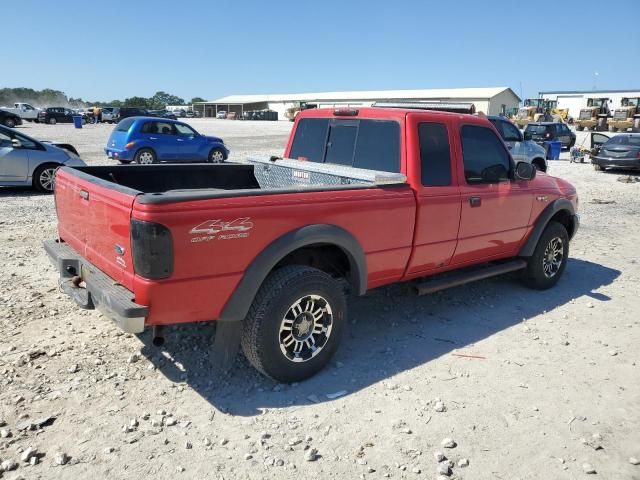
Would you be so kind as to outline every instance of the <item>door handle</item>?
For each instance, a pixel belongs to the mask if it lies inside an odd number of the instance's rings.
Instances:
[[[473,207],[477,207],[481,206],[481,197],[474,196],[469,198],[469,202],[472,208]]]
[[[157,140],[157,137],[149,137],[150,140]]]
[[[185,140],[181,139],[177,139],[178,142],[182,142]]]
[[[89,192],[84,190],[80,190],[79,195],[79,196],[85,200],[88,200],[89,198]]]

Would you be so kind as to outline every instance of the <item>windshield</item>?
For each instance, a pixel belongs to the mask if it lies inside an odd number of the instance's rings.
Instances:
[[[606,142],[603,147],[607,147],[617,145],[624,145],[634,147],[640,147],[640,136],[622,135],[617,136],[613,137]]]
[[[518,118],[522,118],[520,119],[527,118],[529,115],[528,111],[529,112],[528,108],[521,108],[518,110],[517,117]]]

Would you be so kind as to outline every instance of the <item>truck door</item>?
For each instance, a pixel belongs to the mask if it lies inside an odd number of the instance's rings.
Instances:
[[[532,190],[528,182],[511,180],[514,164],[512,159],[499,137],[488,126],[467,124],[460,127],[460,150],[462,157],[463,171],[458,172],[461,196],[461,215],[458,241],[452,264],[475,263],[479,261],[516,255],[516,250],[527,230],[533,201]]]
[[[428,120],[415,116],[408,121],[407,130],[407,144],[412,151],[408,151],[408,167],[414,169],[410,176],[413,180],[416,193],[416,220],[413,251],[407,271],[407,276],[416,276],[422,273],[443,267],[449,264],[456,248],[461,208],[460,193],[456,178],[455,156],[451,148],[452,128],[446,118],[439,119],[431,115]]]

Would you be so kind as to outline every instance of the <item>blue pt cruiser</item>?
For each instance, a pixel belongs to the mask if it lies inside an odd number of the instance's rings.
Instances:
[[[126,163],[151,164],[161,162],[205,162],[220,163],[228,158],[229,151],[221,138],[202,135],[187,124],[170,119],[153,117],[130,117],[122,120],[117,124],[110,136],[104,150],[108,157]]]

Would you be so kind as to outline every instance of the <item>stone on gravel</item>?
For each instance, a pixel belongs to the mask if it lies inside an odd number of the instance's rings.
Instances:
[[[453,439],[449,438],[446,438],[442,440],[441,445],[442,447],[447,448],[455,448],[457,445],[455,441]]]
[[[441,462],[447,459],[444,453],[440,451],[435,451],[434,454],[435,459],[437,462]]]
[[[20,458],[22,462],[29,462],[31,458],[37,454],[37,449],[33,447],[28,447],[27,449],[23,451]]]
[[[463,458],[458,461],[458,466],[461,467],[465,467],[469,466],[470,461],[466,458]]]
[[[438,401],[435,403],[434,410],[437,412],[441,413],[446,411],[446,407],[444,403],[442,401]]]
[[[630,464],[635,465],[640,465],[640,460],[638,458],[634,457],[630,457],[628,461],[629,461]]]
[[[67,464],[70,459],[70,458],[66,453],[62,452],[57,452],[54,456],[54,463],[61,466]]]
[[[177,424],[177,420],[173,417],[167,417],[164,422],[166,426],[174,426]]]
[[[305,451],[304,458],[307,462],[312,462],[317,460],[318,456],[318,450],[315,448],[311,448]]]
[[[219,443],[222,446],[226,445],[228,443],[228,439],[224,438],[222,438]]]
[[[448,463],[446,462],[443,462],[439,463],[436,469],[436,473],[440,475],[444,475],[447,476],[451,475],[452,472],[450,467]]]
[[[70,367],[69,367],[67,371],[70,373],[77,373],[80,369],[79,365],[78,364],[74,364]]]
[[[584,473],[589,474],[595,474],[597,473],[595,468],[590,464],[588,463],[584,463],[582,466]]]
[[[0,464],[0,471],[10,471],[14,470],[18,468],[18,463],[13,460],[9,459],[4,461]]]
[[[8,438],[12,435],[10,430],[6,429],[1,429],[0,432],[0,438]]]
[[[139,361],[140,357],[138,354],[133,354],[129,356],[127,361],[130,365]]]

